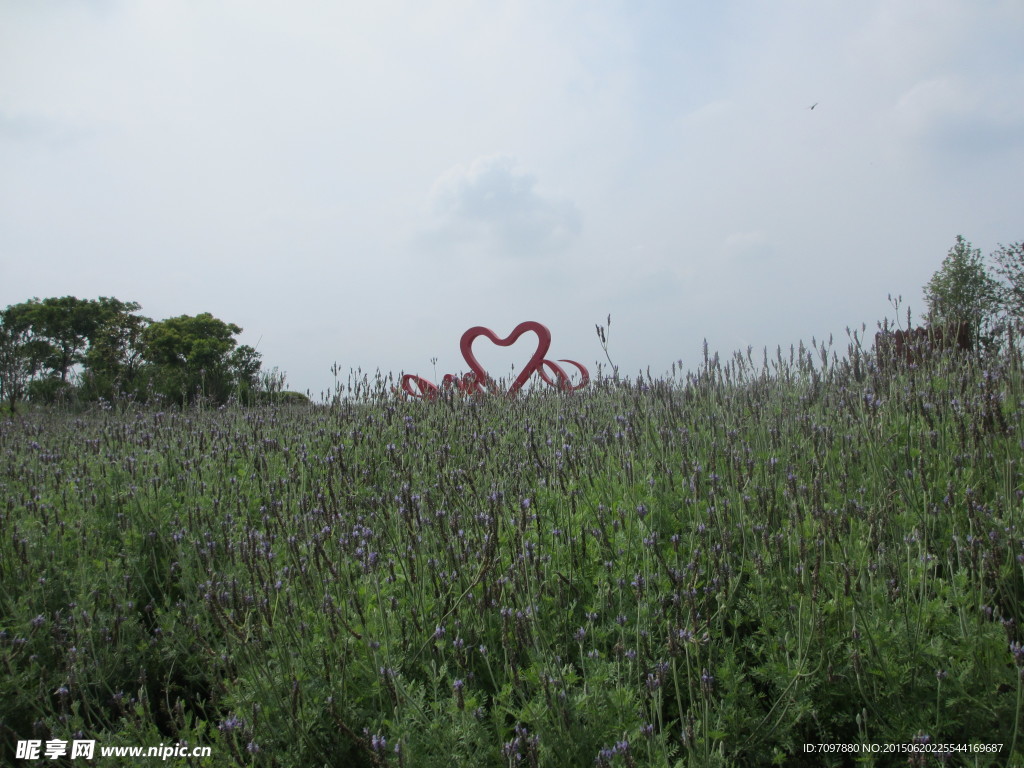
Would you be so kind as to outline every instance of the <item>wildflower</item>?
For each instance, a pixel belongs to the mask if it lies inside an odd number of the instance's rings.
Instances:
[[[708,672],[707,668],[703,668],[700,680],[701,682],[701,689],[706,695],[710,695],[714,691],[715,681],[715,677]]]
[[[1024,668],[1024,644],[1017,642],[1011,642],[1009,645],[1009,649],[1014,658],[1016,665],[1021,668]]]

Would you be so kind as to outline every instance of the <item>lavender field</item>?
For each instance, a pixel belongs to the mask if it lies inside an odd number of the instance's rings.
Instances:
[[[1024,564],[1021,371],[1016,358],[948,355],[911,367],[814,344],[773,357],[707,358],[698,372],[660,380],[602,381],[573,394],[538,388],[517,398],[452,396],[436,401],[397,399],[387,382],[367,381],[333,405],[157,411],[120,403],[79,412],[28,410],[0,420],[0,763],[10,766],[18,739],[93,738],[107,745],[187,742],[212,746],[208,766],[503,766],[1024,765]],[[805,744],[859,745],[846,750],[808,754]]]

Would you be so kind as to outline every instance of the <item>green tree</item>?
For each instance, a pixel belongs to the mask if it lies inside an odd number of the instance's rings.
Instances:
[[[101,297],[95,304],[97,322],[84,358],[83,388],[88,398],[103,397],[110,398],[136,389],[143,358],[142,336],[151,319],[135,314],[142,307],[134,302],[123,302],[113,298]]]
[[[251,402],[253,394],[260,388],[261,355],[253,347],[246,345],[241,345],[232,352],[229,361],[229,366],[236,390],[243,402]]]
[[[98,320],[98,314],[94,302],[70,296],[40,300],[36,298],[9,308],[20,324],[30,326],[34,340],[41,343],[37,352],[41,357],[39,363],[62,382],[67,382],[69,373],[74,366],[82,362],[91,337],[95,332]]]
[[[963,236],[958,235],[955,243],[925,288],[925,300],[928,307],[927,319],[931,326],[958,326],[967,323],[974,334],[978,335],[991,328],[998,305],[997,296],[997,283],[989,276],[979,249],[975,249]]]
[[[996,273],[1005,281],[999,285],[998,294],[1001,305],[1006,312],[1017,320],[1024,320],[1024,241],[1005,246],[1001,244],[998,250],[992,254]]]
[[[259,355],[252,347],[243,346],[236,349],[237,342],[233,337],[243,331],[239,326],[219,320],[208,312],[193,316],[184,315],[153,323],[142,332],[143,354],[150,367],[151,382],[156,391],[181,404],[201,395],[222,403],[242,385],[255,380],[259,367]]]
[[[31,372],[26,388],[31,398],[52,401],[61,393],[72,390],[72,376],[81,365],[83,388],[79,391],[87,397],[110,396],[125,391],[137,370],[140,359],[141,333],[149,319],[133,314],[140,308],[139,304],[105,296],[95,300],[67,296],[58,298],[34,299],[8,307],[5,311],[8,327],[19,329],[18,342],[30,359]]]
[[[28,324],[9,308],[0,313],[0,401],[8,403],[11,413],[14,413],[16,404],[24,395],[37,366],[31,347],[31,330]]]

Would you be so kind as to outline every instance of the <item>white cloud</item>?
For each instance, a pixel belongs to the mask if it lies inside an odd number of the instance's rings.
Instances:
[[[72,142],[80,140],[85,136],[85,132],[65,122],[24,113],[8,113],[0,110],[0,140],[7,140],[27,146],[36,145],[52,149],[63,147]]]
[[[549,254],[563,250],[580,234],[583,219],[575,204],[566,198],[544,194],[537,190],[537,178],[521,169],[512,157],[497,155],[477,158],[469,166],[457,165],[441,175],[430,190],[430,201],[436,224],[426,235],[426,241],[434,245],[455,246],[463,245],[499,255],[527,258]]]
[[[893,111],[897,125],[907,140],[932,153],[938,159],[960,157],[962,161],[971,162],[981,155],[1000,155],[1011,149],[1024,147],[1024,111],[1017,100],[989,88],[987,83],[969,82],[962,76],[945,76],[919,81],[901,96]]]
[[[741,262],[756,260],[767,260],[773,256],[773,250],[766,233],[760,230],[743,232],[735,232],[728,235],[725,240],[725,252],[731,259]]]

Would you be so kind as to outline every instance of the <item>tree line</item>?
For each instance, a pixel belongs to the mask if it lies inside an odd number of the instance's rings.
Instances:
[[[19,400],[48,403],[64,400],[93,401],[129,397],[148,402],[155,400],[183,404],[202,399],[221,404],[233,397],[251,403],[260,392],[281,390],[284,377],[276,372],[261,373],[261,355],[251,346],[238,344],[235,338],[243,329],[207,313],[179,316],[157,321],[139,314],[140,303],[108,297],[89,299],[68,297],[33,299],[6,307],[0,314],[0,398],[13,412]]]
[[[0,400],[13,409],[22,400],[50,403],[69,398],[81,401],[111,400],[127,396],[143,402],[158,400],[182,405],[202,399],[219,404],[234,398],[246,404],[283,395],[282,399],[307,400],[302,394],[283,392],[285,376],[276,370],[262,372],[260,353],[248,345],[238,345],[235,338],[243,329],[207,313],[177,316],[158,322],[139,314],[141,305],[105,296],[94,300],[66,297],[41,299],[35,298],[0,310]],[[977,348],[1014,344],[1014,332],[1019,338],[1024,322],[1024,241],[1000,247],[986,258],[964,236],[960,235],[924,289],[926,323],[937,328],[967,326],[973,331]]]

